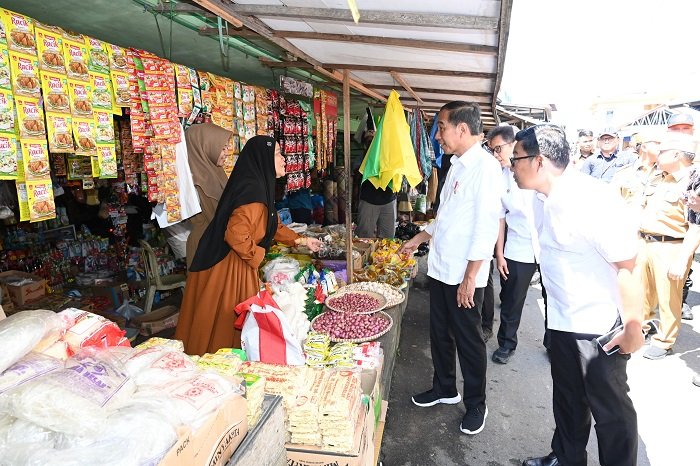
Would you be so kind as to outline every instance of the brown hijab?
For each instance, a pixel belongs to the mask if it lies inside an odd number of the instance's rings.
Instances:
[[[223,168],[216,165],[222,150],[233,133],[212,123],[195,124],[186,130],[185,136],[188,153],[188,160],[194,184],[208,196],[218,200],[227,182],[227,177]]]

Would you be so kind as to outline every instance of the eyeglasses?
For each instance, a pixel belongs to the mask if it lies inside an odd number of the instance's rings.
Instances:
[[[499,145],[492,148],[491,151],[496,153],[499,154],[501,153],[503,147],[508,145],[511,143],[506,143]]]
[[[599,138],[600,141],[605,142],[610,142],[615,140],[616,138],[617,137],[606,136],[608,137],[603,137]]]
[[[514,165],[515,161],[523,159],[533,158],[537,156],[538,155],[526,155],[528,156],[512,157],[511,156],[510,160],[511,165]]]
[[[489,147],[487,141],[483,141],[481,145],[483,149],[487,151],[488,153],[493,154],[493,150]]]

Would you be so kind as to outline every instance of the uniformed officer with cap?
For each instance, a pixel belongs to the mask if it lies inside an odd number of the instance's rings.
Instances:
[[[682,292],[685,276],[677,279],[669,279],[668,272],[676,257],[682,253],[684,238],[688,230],[686,207],[683,201],[683,196],[686,191],[697,144],[691,136],[679,133],[667,133],[660,146],[657,161],[657,167],[663,174],[658,184],[647,187],[640,223],[640,236],[643,241],[643,247],[637,259],[641,268],[645,295],[644,310],[646,319],[653,317],[654,310],[658,306],[661,325],[658,333],[653,336],[651,345],[644,354],[645,358],[656,360],[661,359],[670,354],[680,329],[682,298]],[[687,260],[686,274],[691,263]]]

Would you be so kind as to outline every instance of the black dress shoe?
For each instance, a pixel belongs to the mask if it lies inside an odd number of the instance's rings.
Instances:
[[[530,458],[522,462],[522,466],[559,466],[560,464],[557,458],[553,452],[544,457]]]

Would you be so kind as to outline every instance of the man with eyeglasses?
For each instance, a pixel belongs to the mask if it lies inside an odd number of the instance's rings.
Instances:
[[[427,408],[439,404],[458,404],[462,399],[456,386],[456,356],[458,356],[464,382],[462,394],[466,412],[459,427],[461,432],[471,435],[477,434],[483,430],[488,412],[486,401],[486,378],[487,358],[481,323],[481,311],[489,266],[498,234],[502,176],[498,162],[481,146],[482,124],[478,104],[456,101],[444,105],[438,115],[438,131],[435,137],[446,154],[452,154],[452,163],[440,195],[441,202],[435,220],[423,231],[402,245],[400,252],[412,253],[422,242],[431,241],[431,249],[428,258],[428,275],[430,279],[430,346],[434,370],[432,386],[428,391],[412,396],[414,405]]]
[[[609,186],[581,173],[569,164],[570,149],[563,130],[556,125],[542,124],[517,132],[511,170],[520,189],[533,189],[539,193],[534,204],[535,218],[541,250],[540,259],[542,278],[548,297],[548,325],[551,343],[550,358],[553,387],[553,412],[556,425],[549,455],[525,460],[522,466],[587,466],[586,446],[590,435],[591,415],[595,419],[601,465],[632,466],[637,464],[638,437],[636,412],[628,393],[626,366],[631,353],[642,347],[644,342],[641,325],[641,282],[634,266],[638,246],[636,229],[622,200]],[[608,343],[600,345],[595,339],[622,325],[621,329]]]
[[[599,150],[593,155],[587,158],[581,166],[581,172],[592,176],[606,182],[610,182],[617,171],[626,166],[634,162],[637,158],[636,154],[630,151],[618,151],[619,141],[616,130],[606,129],[599,135],[598,142]]]
[[[641,218],[639,234],[643,241],[643,249],[640,255],[640,264],[645,292],[644,309],[644,320],[653,318],[658,305],[660,324],[659,330],[651,339],[651,344],[644,354],[645,358],[653,360],[663,359],[671,353],[680,330],[683,288],[693,256],[684,255],[683,243],[688,231],[687,208],[684,202],[696,149],[696,143],[691,136],[679,133],[667,133],[660,147],[656,165],[663,173],[661,181],[646,192]]]

